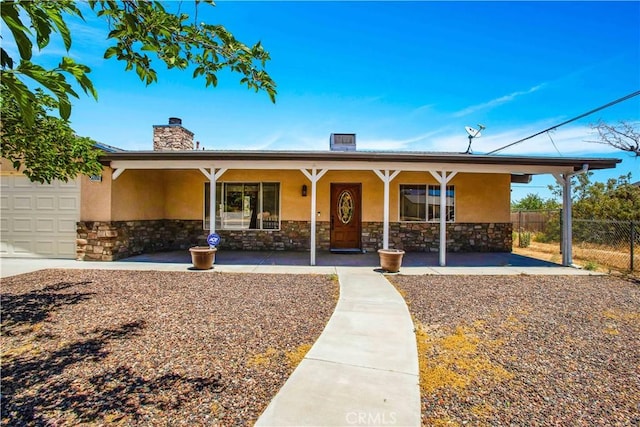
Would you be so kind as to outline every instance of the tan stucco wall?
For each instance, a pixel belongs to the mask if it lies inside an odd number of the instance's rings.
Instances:
[[[452,179],[452,184],[456,186],[456,222],[510,222],[510,184],[511,180],[509,174],[459,174]]]
[[[165,201],[164,192],[165,184],[163,171],[149,170],[126,170],[116,180],[112,182],[111,199],[112,197],[112,221],[120,221],[136,219],[139,220],[146,220],[163,219],[165,214]]]
[[[81,176],[81,206],[80,219],[83,221],[110,221],[112,214],[112,199],[111,195],[112,181],[112,168],[105,167],[103,169],[101,182],[93,182],[86,176]]]
[[[165,210],[164,208],[165,219],[203,219],[204,189],[204,184],[207,179],[199,170],[176,170],[163,172],[163,180],[165,187],[164,199],[165,203]]]
[[[93,183],[83,176],[81,220],[193,219],[202,219],[204,206],[204,185],[207,179],[199,170],[171,170],[165,171],[143,170],[127,170],[115,181],[111,181],[111,169],[105,168],[102,183]],[[456,222],[510,222],[510,174],[472,174],[458,173],[450,183],[456,187]],[[281,186],[281,220],[306,221],[310,219],[311,194],[311,184],[299,170],[229,170],[219,178],[219,182],[279,182]],[[372,171],[328,171],[319,181],[317,187],[318,194],[317,207],[319,221],[329,221],[330,195],[330,183],[362,183],[362,221],[383,221],[383,183]],[[402,172],[390,183],[390,222],[399,221],[399,203],[398,194],[400,184],[438,184],[429,172]],[[304,183],[309,188],[307,197],[301,197],[301,188]]]

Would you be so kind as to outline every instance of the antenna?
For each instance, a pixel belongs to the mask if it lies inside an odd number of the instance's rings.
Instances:
[[[481,136],[481,131],[487,128],[483,125],[478,123],[478,128],[477,130],[469,126],[465,126],[465,129],[468,134],[469,143],[466,152],[463,154],[472,154],[471,147],[472,142],[473,138],[476,138]]]

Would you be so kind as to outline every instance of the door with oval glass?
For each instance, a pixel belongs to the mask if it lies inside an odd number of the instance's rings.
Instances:
[[[331,183],[330,239],[331,252],[355,252],[361,250],[361,183]]]

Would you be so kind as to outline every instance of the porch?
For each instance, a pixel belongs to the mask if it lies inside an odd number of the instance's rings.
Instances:
[[[248,265],[259,266],[273,265],[280,266],[309,266],[309,251],[238,251],[221,249],[216,254],[214,269],[216,265],[223,266]],[[474,253],[447,253],[447,267],[562,267],[561,265],[537,259],[506,252],[494,253]],[[370,267],[375,268],[380,266],[378,253],[374,252],[339,254],[323,250],[318,250],[316,256],[316,266]],[[181,250],[137,255],[120,260],[119,262],[126,263],[191,264],[191,257],[188,250]],[[406,252],[403,258],[402,267],[439,267],[439,253],[411,252]]]

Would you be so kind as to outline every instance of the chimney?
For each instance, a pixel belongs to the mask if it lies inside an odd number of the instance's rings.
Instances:
[[[193,140],[194,133],[193,133],[182,126],[182,121],[180,118],[170,117],[167,125],[153,125],[153,147],[154,151],[167,151],[192,150],[194,149]]]

